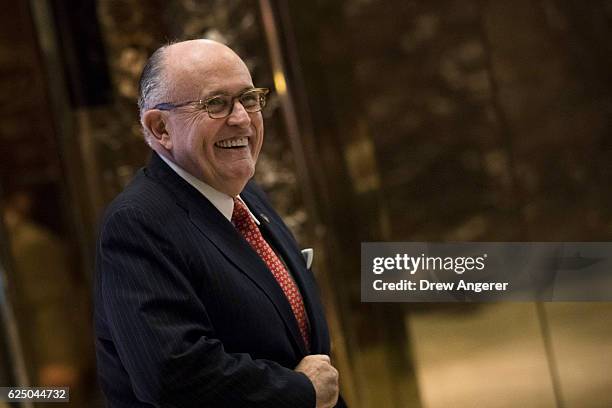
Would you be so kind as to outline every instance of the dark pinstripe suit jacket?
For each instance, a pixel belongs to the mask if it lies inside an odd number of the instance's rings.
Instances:
[[[281,289],[263,262],[227,219],[194,188],[176,174],[154,153],[148,167],[138,172],[135,178],[108,208],[102,223],[97,250],[95,290],[95,317],[98,370],[102,388],[111,407],[315,407],[315,390],[307,377],[292,370],[307,353],[295,319]],[[329,354],[329,334],[315,282],[292,235],[256,185],[251,181],[240,195],[259,219],[264,236],[285,260],[302,292],[311,325],[312,354]]]

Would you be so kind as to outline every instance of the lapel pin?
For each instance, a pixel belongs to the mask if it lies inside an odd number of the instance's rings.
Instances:
[[[261,212],[260,216],[266,223],[270,223],[270,221],[266,215],[262,213]]]

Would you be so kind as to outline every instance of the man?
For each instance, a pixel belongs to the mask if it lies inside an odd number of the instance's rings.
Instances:
[[[152,56],[143,70],[139,105],[144,135],[153,152],[150,163],[110,205],[102,223],[98,247],[95,302],[96,344],[101,385],[111,407],[333,407],[338,399],[338,373],[330,363],[328,330],[312,273],[308,271],[294,238],[251,179],[264,137],[262,113],[267,90],[255,88],[246,65],[230,48],[210,40],[192,40],[160,48]]]

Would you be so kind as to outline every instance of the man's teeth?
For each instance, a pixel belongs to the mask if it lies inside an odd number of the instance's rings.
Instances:
[[[243,147],[248,145],[248,139],[247,137],[243,137],[241,138],[228,140],[224,140],[216,142],[215,145],[219,147],[225,148],[238,147]]]

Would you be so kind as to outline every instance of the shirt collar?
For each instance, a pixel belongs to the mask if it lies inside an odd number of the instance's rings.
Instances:
[[[232,197],[224,193],[220,192],[183,169],[171,160],[159,154],[159,157],[175,172],[182,178],[196,189],[215,206],[227,220],[231,222],[231,218],[233,213],[234,202]],[[250,210],[248,206],[238,194],[237,198],[241,200],[249,211],[249,213],[257,225],[261,225],[259,221]]]

